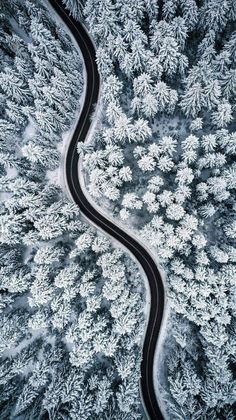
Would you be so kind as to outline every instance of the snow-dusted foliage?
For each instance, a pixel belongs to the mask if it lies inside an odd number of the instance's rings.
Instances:
[[[55,234],[53,242],[44,241],[35,245],[26,261],[20,263],[20,244],[10,248],[12,262],[6,245],[2,253],[4,262],[1,274],[1,286],[3,290],[1,309],[2,315],[0,333],[1,339],[0,350],[2,358],[1,371],[1,418],[16,417],[21,414],[25,418],[43,418],[44,415],[60,417],[64,412],[68,412],[68,418],[82,418],[86,419],[90,417],[116,415],[120,418],[131,412],[132,419],[140,418],[139,383],[140,348],[143,329],[141,278],[136,266],[122,251],[113,248],[111,242],[78,220],[71,223],[67,221],[66,238],[59,233]],[[64,214],[73,213],[73,209],[66,204],[62,207]],[[3,311],[6,306],[11,311]]]
[[[1,111],[0,128],[0,183],[1,187],[0,224],[0,286],[1,290],[0,307],[0,419],[89,419],[102,418],[137,419],[141,417],[139,390],[141,340],[144,328],[143,305],[144,294],[141,277],[134,262],[107,239],[82,221],[78,208],[67,200],[58,182],[52,182],[51,174],[58,172],[61,155],[61,135],[72,124],[82,90],[82,67],[79,56],[67,34],[53,20],[43,2],[14,0],[10,2],[0,2],[1,39],[0,86]],[[131,175],[129,168],[121,170],[121,177],[125,183]],[[118,160],[118,153],[114,150],[113,160]]]
[[[235,122],[236,64],[235,47],[236,43],[235,28],[236,4],[234,0],[202,0],[167,0],[156,2],[141,0],[94,1],[86,0],[84,10],[84,19],[97,44],[97,61],[103,81],[102,92],[103,118],[94,140],[94,150],[85,152],[84,160],[88,189],[92,197],[129,227],[133,226],[139,235],[154,248],[167,275],[168,296],[172,312],[168,339],[163,352],[163,367],[157,375],[170,418],[187,419],[233,419],[232,405],[235,400],[235,384],[233,376],[235,365],[235,218],[236,141]]]

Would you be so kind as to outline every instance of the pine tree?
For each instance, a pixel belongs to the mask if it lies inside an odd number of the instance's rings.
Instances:
[[[232,108],[229,102],[225,101],[226,102],[220,103],[218,105],[217,110],[212,113],[212,120],[213,124],[220,128],[227,126],[232,120],[233,119],[232,114]]]
[[[236,70],[232,69],[229,69],[226,73],[221,80],[221,84],[223,93],[226,97],[228,99],[234,96],[236,92]]]
[[[83,2],[80,0],[63,0],[63,2],[68,10],[69,10],[71,14],[74,18],[80,20],[82,16],[82,12]]]
[[[200,83],[196,83],[191,86],[193,87],[188,88],[184,94],[180,103],[182,109],[187,116],[191,115],[191,116],[195,118],[199,113],[201,110],[203,103],[203,92]]]
[[[1,88],[6,94],[8,98],[16,101],[16,103],[21,104],[25,104],[31,102],[31,98],[32,98],[29,90],[27,86],[19,76],[16,71],[8,67],[6,67],[4,73],[3,71],[0,75],[0,80]]]

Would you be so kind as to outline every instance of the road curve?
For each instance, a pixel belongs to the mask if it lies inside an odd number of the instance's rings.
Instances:
[[[155,394],[153,374],[153,367],[155,350],[161,326],[164,309],[164,288],[161,276],[155,262],[145,248],[132,237],[114,223],[107,219],[93,207],[83,193],[79,177],[78,167],[79,157],[77,150],[77,141],[85,142],[91,123],[91,118],[98,100],[100,79],[96,63],[96,55],[94,46],[88,34],[81,23],[73,19],[65,8],[61,0],[48,0],[54,10],[60,17],[75,39],[83,56],[87,75],[87,80],[85,96],[83,106],[70,143],[68,149],[66,157],[66,177],[69,190],[74,201],[79,207],[81,212],[91,221],[104,231],[124,245],[132,253],[142,266],[148,280],[150,289],[151,301],[149,317],[143,348],[143,358],[141,364],[141,389],[143,401],[150,420],[160,420],[164,419]]]

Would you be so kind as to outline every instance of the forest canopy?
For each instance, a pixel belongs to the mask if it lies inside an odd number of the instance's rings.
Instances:
[[[71,39],[43,2],[15,0],[11,2],[0,2],[1,38],[0,89],[1,109],[0,132],[0,183],[1,187],[0,224],[1,228],[0,247],[0,285],[1,289],[0,306],[1,317],[0,324],[0,419],[67,419],[110,418],[115,414],[121,419],[132,413],[130,418],[137,419],[142,417],[139,390],[141,347],[144,326],[143,303],[145,296],[142,279],[137,266],[127,254],[94,228],[85,223],[77,206],[67,198],[61,178],[65,146],[79,111],[84,86],[82,60]]]
[[[151,245],[165,274],[168,300],[171,309],[166,340],[156,375],[169,418],[193,419],[228,419],[234,417],[232,406],[235,401],[234,359],[235,345],[235,221],[236,137],[235,126],[236,60],[235,50],[236,40],[236,3],[232,0],[176,0],[98,1],[88,0],[82,4],[65,0],[65,4],[80,4],[79,15],[83,14],[86,25],[96,41],[98,66],[102,77],[101,117],[93,141],[94,148],[84,153],[83,164],[88,190],[95,201],[126,228],[135,230],[137,236]]]
[[[236,63],[236,2],[232,0],[82,0],[63,0],[73,17],[83,22],[96,45],[96,59],[102,82],[96,129],[89,146],[78,144],[86,186],[92,200],[126,229],[132,230],[152,249],[165,276],[166,293],[170,310],[165,340],[155,375],[157,387],[167,418],[187,420],[208,419],[229,420],[235,418],[235,260],[236,224],[235,220],[236,140],[235,123]],[[136,419],[143,417],[139,392],[140,367],[143,335],[147,316],[143,277],[133,260],[113,242],[84,221],[78,208],[66,197],[61,180],[62,164],[65,145],[79,111],[84,84],[83,67],[79,54],[70,38],[43,1],[0,0],[1,13],[0,52],[0,183],[1,187],[0,226],[1,336],[0,418],[13,419]]]

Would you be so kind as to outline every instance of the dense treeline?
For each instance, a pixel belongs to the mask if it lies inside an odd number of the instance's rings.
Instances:
[[[0,307],[0,353],[1,358],[0,389],[0,419],[74,419],[103,418],[140,419],[139,378],[141,343],[144,328],[142,279],[135,264],[124,252],[119,250],[106,238],[84,223],[77,207],[66,198],[60,183],[60,169],[63,149],[62,134],[69,129],[77,112],[83,85],[82,66],[79,56],[67,34],[52,18],[42,2],[14,0],[10,2],[0,1],[1,41],[0,86],[1,111],[0,130],[0,182],[1,188],[0,223],[1,227],[0,250],[0,286],[1,290]]]
[[[157,373],[159,382],[170,418],[193,419],[230,419],[234,416],[232,406],[235,400],[235,384],[233,376],[235,365],[235,301],[234,297],[235,265],[235,157],[236,147],[235,128],[236,58],[235,54],[236,36],[235,28],[236,4],[234,0],[169,0],[159,1],[142,0],[64,1],[77,17],[82,15],[97,44],[97,61],[102,78],[102,103],[103,115],[94,140],[94,150],[85,153],[84,166],[88,179],[88,189],[92,197],[129,227],[133,226],[140,235],[153,246],[167,275],[168,298],[171,306],[170,333],[163,351],[163,368]]]

